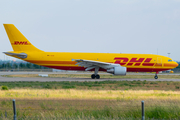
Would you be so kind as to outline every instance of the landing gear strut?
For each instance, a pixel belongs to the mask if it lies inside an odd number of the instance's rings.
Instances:
[[[158,75],[157,77],[158,72],[157,71],[154,77],[156,79],[158,79]]]
[[[99,67],[96,67],[95,69],[95,73],[91,75],[92,80],[93,79],[97,78],[95,79],[100,79],[100,75],[98,74],[97,74],[99,70]]]

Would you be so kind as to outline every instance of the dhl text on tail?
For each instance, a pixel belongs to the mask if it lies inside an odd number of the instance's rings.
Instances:
[[[86,53],[64,52],[45,52],[41,50],[40,50],[31,44],[17,28],[12,24],[4,24],[5,29],[9,38],[11,44],[14,51],[4,52],[7,55],[12,56],[25,61],[39,65],[51,68],[59,69],[64,70],[94,71],[94,74],[90,75],[92,79],[99,79],[98,71],[103,71],[116,75],[126,75],[126,72],[156,72],[155,77],[153,78],[157,79],[158,78],[157,74],[158,72],[172,69],[178,66],[178,64],[171,59],[171,58],[159,55],[145,54],[126,54],[104,53]]]

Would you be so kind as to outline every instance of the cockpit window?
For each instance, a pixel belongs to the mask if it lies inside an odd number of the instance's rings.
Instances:
[[[172,62],[172,60],[170,59],[168,59],[168,62]]]

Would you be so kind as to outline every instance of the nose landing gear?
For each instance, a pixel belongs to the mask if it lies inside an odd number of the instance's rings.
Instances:
[[[157,77],[158,72],[157,71],[154,77],[156,79],[158,79],[158,75]]]
[[[154,77],[156,79],[158,79],[157,73]]]

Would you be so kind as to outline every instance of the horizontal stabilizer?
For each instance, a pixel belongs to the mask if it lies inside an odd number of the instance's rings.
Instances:
[[[27,54],[25,53],[16,53],[6,52],[2,52],[5,53],[7,55],[13,56],[16,57],[23,58],[21,59],[27,58]]]

